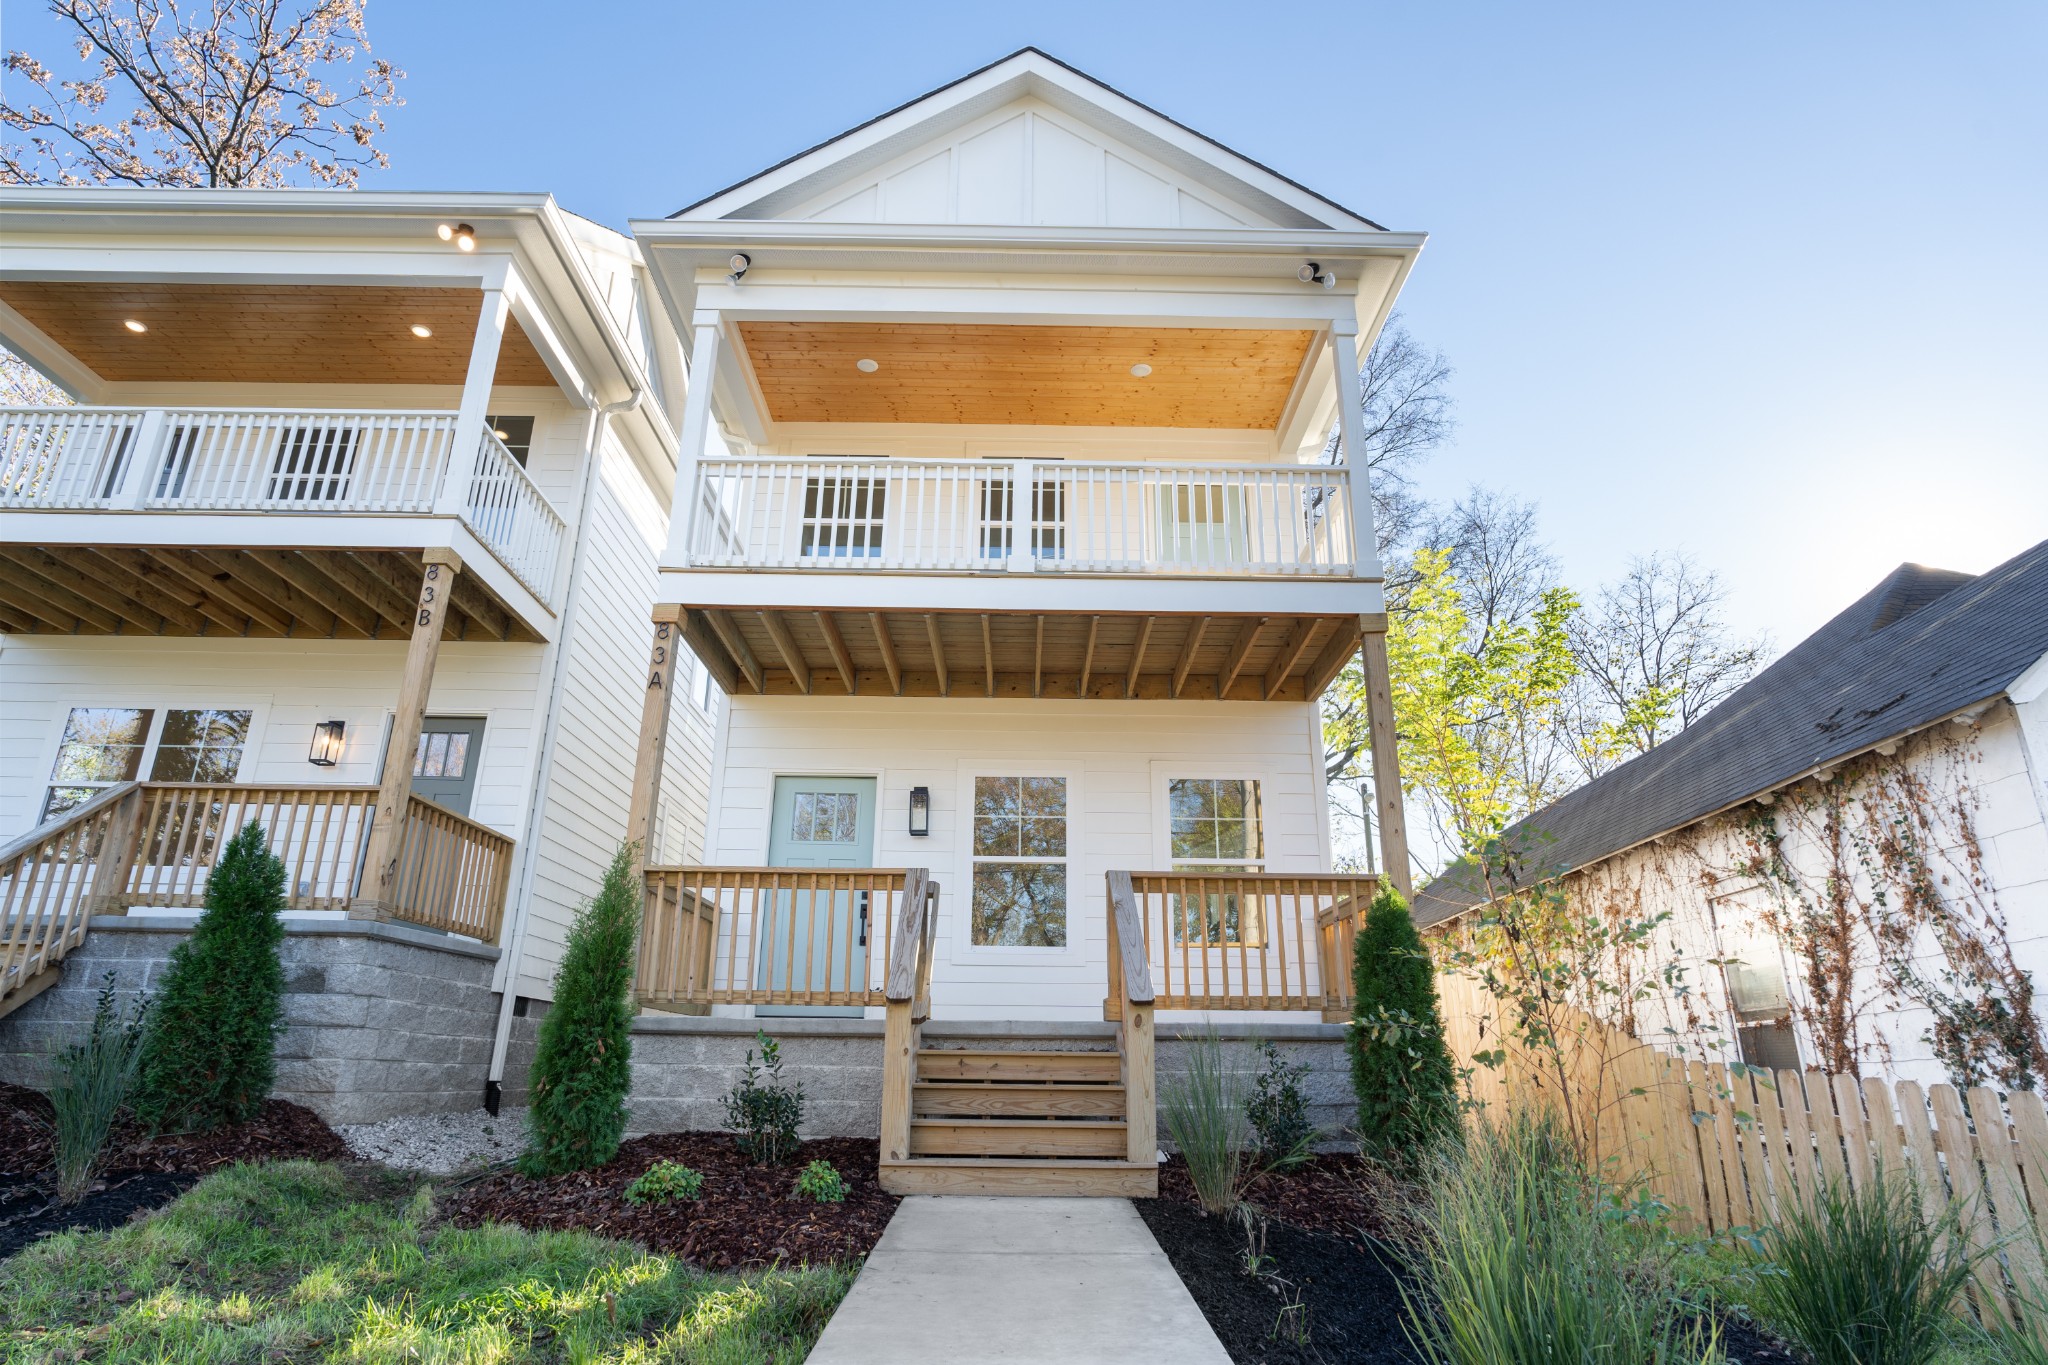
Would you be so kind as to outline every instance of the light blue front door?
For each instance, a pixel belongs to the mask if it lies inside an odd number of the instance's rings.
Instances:
[[[779,893],[764,932],[761,984],[791,982],[796,989],[843,990],[859,988],[848,976],[862,970],[869,912],[883,908],[865,905],[866,893]],[[780,777],[776,779],[768,862],[773,867],[862,869],[872,867],[876,782],[874,778],[826,778]],[[759,1006],[757,1015],[861,1016],[861,1006]]]

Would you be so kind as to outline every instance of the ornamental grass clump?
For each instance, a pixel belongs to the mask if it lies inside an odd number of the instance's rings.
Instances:
[[[1959,1207],[1951,1202],[1937,1217],[1927,1217],[1912,1181],[1882,1172],[1853,1191],[1839,1178],[1818,1189],[1811,1204],[1798,1206],[1760,1236],[1763,1257],[1751,1298],[1763,1321],[1811,1356],[1815,1365],[1927,1365],[1943,1353],[1957,1327],[1963,1291],[1983,1253],[1968,1248]]]
[[[1445,1039],[1431,961],[1401,895],[1389,887],[1375,896],[1355,943],[1353,968],[1354,1014],[1348,1037],[1353,1081],[1358,1101],[1358,1133],[1363,1153],[1384,1165],[1411,1170],[1415,1159],[1459,1131],[1455,1070]]]
[[[1486,1122],[1463,1146],[1443,1142],[1418,1164],[1423,1199],[1402,1232],[1414,1280],[1402,1288],[1409,1340],[1434,1365],[1553,1365],[1557,1362],[1626,1362],[1630,1365],[1718,1365],[1723,1359],[1714,1329],[1703,1324],[1660,1278],[1640,1247],[1643,1228],[1582,1168],[1567,1130],[1551,1116],[1516,1114],[1500,1127]]]
[[[88,1038],[60,1053],[52,1062],[52,1081],[48,1097],[53,1111],[52,1130],[57,1198],[64,1204],[76,1203],[87,1190],[99,1166],[111,1128],[129,1100],[138,1073],[148,1013],[147,1001],[139,998],[130,1012],[115,1005],[115,973],[110,970],[104,977]]]
[[[142,1043],[134,1109],[153,1129],[205,1131],[255,1118],[269,1093],[275,1076],[275,1040],[281,1029],[284,976],[280,955],[286,875],[283,863],[270,852],[261,825],[245,824],[226,845],[207,882],[205,908],[190,937],[174,949],[157,995],[152,1025]]]
[[[1185,1043],[1185,1066],[1178,1073],[1163,1079],[1159,1085],[1160,1109],[1169,1136],[1183,1158],[1198,1199],[1205,1211],[1215,1215],[1233,1214],[1242,1201],[1244,1188],[1253,1176],[1252,1151],[1255,1143],[1246,1111],[1245,1087],[1240,1076],[1227,1067],[1222,1039],[1212,1026]]]
[[[627,1123],[626,1097],[630,1079],[630,1026],[635,1010],[632,987],[642,899],[634,873],[632,844],[620,847],[606,872],[597,897],[577,911],[554,982],[554,1000],[539,1029],[536,1058],[532,1068],[528,1147],[518,1165],[531,1177],[602,1166],[616,1154]]]

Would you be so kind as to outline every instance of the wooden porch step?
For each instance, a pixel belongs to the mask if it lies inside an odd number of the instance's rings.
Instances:
[[[1126,1123],[1121,1119],[982,1118],[912,1118],[910,1136],[910,1157],[930,1156],[1079,1156],[1122,1157],[1127,1151]]]
[[[966,1082],[918,1082],[913,1089],[913,1115],[924,1117],[949,1116],[980,1117],[1124,1117],[1124,1091],[1121,1085],[1054,1082],[1020,1084],[974,1081]]]
[[[927,1157],[904,1162],[883,1162],[878,1181],[887,1192],[900,1195],[921,1194],[1001,1196],[1156,1197],[1158,1190],[1157,1168],[1150,1162],[1133,1163],[1123,1160],[945,1157]]]
[[[1120,1059],[1115,1052],[1086,1052],[920,1049],[916,1059],[918,1081],[1049,1082],[1115,1084],[1121,1081]]]

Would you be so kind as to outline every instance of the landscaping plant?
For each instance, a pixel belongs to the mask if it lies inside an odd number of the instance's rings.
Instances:
[[[1273,1041],[1262,1039],[1256,1045],[1265,1067],[1254,1079],[1253,1092],[1246,1104],[1246,1112],[1267,1162],[1276,1169],[1291,1169],[1309,1160],[1316,1132],[1307,1115],[1307,1103],[1301,1082],[1311,1069],[1306,1063],[1287,1064]]]
[[[795,1193],[819,1203],[841,1203],[846,1199],[849,1189],[844,1179],[828,1161],[812,1160],[796,1180]]]
[[[1222,1040],[1212,1025],[1187,1042],[1185,1069],[1159,1082],[1160,1109],[1168,1134],[1184,1160],[1200,1204],[1209,1214],[1222,1215],[1234,1213],[1253,1174],[1250,1157],[1252,1142],[1241,1077],[1227,1068]]]
[[[1358,1101],[1358,1130],[1362,1151],[1380,1163],[1402,1168],[1458,1131],[1456,1073],[1445,1041],[1431,961],[1400,893],[1387,887],[1374,898],[1355,942],[1353,970],[1354,1014],[1348,1035],[1353,1081]]]
[[[172,951],[141,1050],[134,1108],[154,1129],[206,1130],[255,1118],[268,1095],[275,1075],[275,1040],[282,1026],[283,970],[280,955],[286,875],[283,863],[269,851],[263,827],[250,822],[228,841],[207,882],[205,908],[190,937]]]
[[[84,1041],[64,1050],[53,1060],[50,1092],[57,1195],[61,1203],[72,1204],[82,1197],[99,1165],[112,1125],[129,1100],[139,1066],[148,1002],[139,998],[131,1015],[116,1007],[113,970],[104,976],[89,1034]]]
[[[606,872],[597,897],[577,911],[555,979],[553,1004],[540,1025],[536,1057],[532,1068],[528,1147],[520,1159],[520,1169],[532,1177],[600,1166],[614,1157],[627,1125],[625,1101],[630,1081],[630,1026],[635,1010],[632,989],[642,896],[633,867],[634,845],[620,846]]]
[[[664,1160],[657,1162],[625,1188],[624,1197],[628,1202],[637,1205],[696,1200],[701,1194],[704,1178],[701,1173],[674,1161]]]
[[[1944,1351],[1957,1321],[1963,1291],[1982,1254],[1968,1248],[1959,1207],[1950,1203],[1937,1218],[1927,1218],[1913,1181],[1880,1173],[1853,1191],[1838,1178],[1818,1189],[1810,1205],[1797,1206],[1760,1237],[1765,1258],[1750,1297],[1764,1322],[1806,1352],[1816,1365],[1927,1365]]]
[[[802,1086],[782,1082],[779,1043],[762,1031],[756,1031],[762,1062],[757,1064],[752,1049],[747,1053],[742,1076],[725,1098],[727,1120],[740,1150],[760,1165],[783,1164],[796,1150],[803,1109]]]
[[[1410,1340],[1435,1365],[1551,1365],[1555,1362],[1625,1362],[1629,1365],[1715,1365],[1723,1359],[1713,1328],[1702,1325],[1641,1252],[1641,1227],[1582,1167],[1570,1131],[1546,1113],[1518,1113],[1499,1127],[1488,1121],[1464,1144],[1441,1143],[1419,1165],[1424,1197],[1401,1232],[1415,1280],[1402,1288]]]

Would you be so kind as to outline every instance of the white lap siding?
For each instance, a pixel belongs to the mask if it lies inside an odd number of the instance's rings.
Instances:
[[[1106,973],[1104,874],[1110,869],[1153,870],[1169,866],[1164,784],[1168,777],[1257,777],[1261,787],[1266,867],[1274,871],[1325,871],[1329,855],[1314,707],[1303,704],[1168,703],[742,696],[734,699],[715,790],[709,863],[759,866],[767,861],[774,779],[778,775],[853,775],[879,778],[874,865],[928,867],[943,886],[933,974],[933,1007],[944,1019],[1100,1019]],[[968,794],[973,775],[1058,774],[1069,776],[1068,951],[977,949],[967,939],[970,871]],[[931,790],[931,834],[920,838],[908,834],[908,795],[918,785]]]

